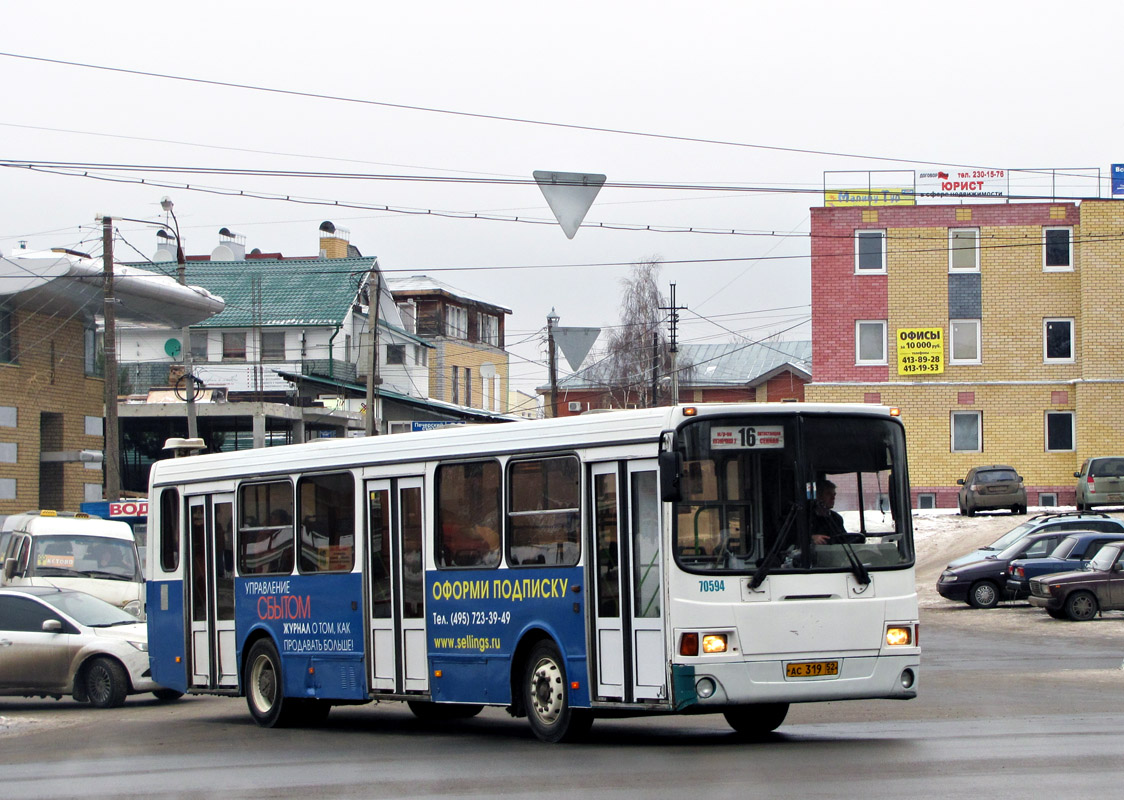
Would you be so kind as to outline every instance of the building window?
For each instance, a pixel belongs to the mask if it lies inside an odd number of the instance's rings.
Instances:
[[[412,301],[397,304],[403,328],[407,333],[416,334],[416,304]]]
[[[13,333],[14,323],[14,313],[5,303],[0,303],[0,363],[15,363],[15,349]]]
[[[401,344],[388,344],[386,347],[386,365],[405,365],[405,352],[406,346]]]
[[[18,443],[12,443],[0,442],[0,463],[4,463],[13,464],[18,463]]]
[[[15,478],[0,478],[0,500],[15,500],[17,497],[17,483]]]
[[[981,364],[981,320],[950,320],[951,350],[950,364]]]
[[[14,406],[0,406],[0,427],[6,427],[15,428],[18,424],[18,409]]]
[[[936,509],[936,496],[932,493],[919,493],[917,499],[917,509]]]
[[[246,361],[246,336],[244,332],[224,332],[222,335],[222,359],[225,361]]]
[[[1074,362],[1073,333],[1074,320],[1069,318],[1044,319],[1044,361],[1049,362]]]
[[[480,342],[497,347],[499,346],[499,319],[494,315],[484,314],[480,314],[479,318],[480,326]]]
[[[886,273],[886,232],[881,230],[857,230],[855,236],[856,274]]]
[[[263,331],[261,334],[261,361],[283,361],[286,355],[285,344],[285,335],[284,331]]]
[[[1043,233],[1044,261],[1044,271],[1072,271],[1073,267],[1072,254],[1072,228],[1044,228]]]
[[[87,376],[94,376],[98,375],[97,352],[98,339],[96,330],[93,328],[85,328],[83,332],[84,356],[84,374]]]
[[[856,348],[856,365],[883,365],[887,363],[886,352],[886,321],[857,321],[855,326]]]
[[[423,346],[417,345],[413,347],[414,357],[414,365],[427,366],[428,362],[428,350]]]
[[[197,361],[204,362],[208,360],[208,334],[204,331],[189,331],[190,349],[190,353],[193,361]]]
[[[459,404],[460,390],[460,386],[459,382],[460,378],[460,368],[454,365],[451,369],[451,384],[452,388],[451,395],[451,402],[455,404]]]
[[[467,325],[468,319],[467,310],[462,307],[450,305],[446,307],[446,326],[445,335],[452,338],[467,339]]]
[[[974,228],[968,229],[949,229],[949,270],[953,272],[979,272],[979,255],[980,249],[979,230]]]
[[[1058,505],[1057,494],[1055,493],[1039,493],[1038,500],[1038,505],[1042,507],[1053,507]]]
[[[951,412],[951,452],[982,452],[982,412],[976,411],[967,412],[963,411]]]
[[[84,431],[85,435],[99,437],[103,436],[103,417],[87,415],[84,418]]]
[[[1068,412],[1050,411],[1045,413],[1045,448],[1047,452],[1062,451],[1075,451],[1074,420],[1074,412]]]
[[[472,405],[472,368],[464,367],[464,403],[467,407]]]

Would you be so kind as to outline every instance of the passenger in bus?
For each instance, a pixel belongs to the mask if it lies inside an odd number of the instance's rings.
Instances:
[[[834,510],[836,495],[836,484],[824,478],[816,482],[816,496],[811,517],[811,536],[814,543],[820,545],[850,543],[860,543],[866,539],[860,534],[851,534],[846,531],[842,516]]]

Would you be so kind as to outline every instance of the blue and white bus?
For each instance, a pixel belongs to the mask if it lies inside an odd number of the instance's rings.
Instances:
[[[754,736],[777,728],[793,702],[915,697],[919,678],[918,615],[904,432],[895,411],[881,406],[783,403],[681,406],[313,443],[159,461],[151,471],[147,603],[152,676],[160,685],[185,692],[245,696],[252,716],[262,726],[322,723],[332,706],[382,700],[406,701],[416,715],[439,720],[470,716],[489,704],[527,718],[539,739],[556,742],[581,735],[597,716],[721,712],[736,731]]]

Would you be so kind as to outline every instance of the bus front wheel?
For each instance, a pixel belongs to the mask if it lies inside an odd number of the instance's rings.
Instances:
[[[744,736],[755,737],[762,736],[775,730],[782,724],[789,710],[789,703],[766,703],[735,707],[724,712],[724,716],[728,724],[738,733]]]
[[[523,683],[524,701],[529,723],[536,737],[545,742],[551,743],[574,740],[587,733],[592,723],[592,715],[588,709],[572,709],[569,704],[569,691],[564,662],[557,648],[552,642],[544,641],[534,647],[527,662]]]
[[[300,701],[284,699],[281,664],[277,651],[272,641],[266,638],[258,640],[251,648],[246,664],[246,670],[244,678],[248,708],[255,721],[262,727],[284,727],[291,723]]]

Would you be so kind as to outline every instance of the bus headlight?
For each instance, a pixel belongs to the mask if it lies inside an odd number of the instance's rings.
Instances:
[[[724,653],[727,649],[727,636],[724,634],[705,634],[702,638],[702,651],[705,653]]]
[[[913,644],[912,628],[909,626],[896,625],[887,627],[886,632],[886,644],[889,646],[907,646]]]

